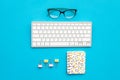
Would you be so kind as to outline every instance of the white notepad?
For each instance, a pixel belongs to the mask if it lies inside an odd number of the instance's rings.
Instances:
[[[85,60],[86,62],[85,57],[86,56],[84,51],[68,51],[67,54],[67,73],[70,74],[85,74]]]

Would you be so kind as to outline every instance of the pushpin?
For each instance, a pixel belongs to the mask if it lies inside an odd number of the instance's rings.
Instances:
[[[50,63],[49,66],[49,67],[53,67],[54,65]]]
[[[59,59],[55,59],[54,62],[57,63],[59,62]]]
[[[42,68],[43,67],[42,64],[38,64],[38,68]]]
[[[44,63],[48,63],[50,61],[48,59],[44,59]]]
[[[54,66],[52,62],[52,60],[50,60],[49,67],[52,68]]]
[[[39,65],[38,63],[38,68],[42,68],[43,66],[42,67],[42,63],[41,59]]]

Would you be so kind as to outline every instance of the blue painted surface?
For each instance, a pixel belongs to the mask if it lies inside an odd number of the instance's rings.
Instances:
[[[120,54],[120,1],[118,0],[0,0],[0,80],[120,80],[120,76],[119,78],[120,72],[120,58],[119,60]],[[60,7],[61,8],[75,8],[78,10],[77,15],[74,19],[70,20],[68,20],[62,17],[56,20],[67,21],[92,21],[93,23],[93,38],[92,43],[93,43],[91,48],[46,48],[32,49],[30,46],[30,30],[31,26],[30,25],[32,20],[47,21],[55,21],[54,19],[50,19],[47,15],[46,9],[51,7],[56,8]],[[68,51],[69,50],[85,50],[87,55],[86,70],[86,74],[84,75],[67,75],[66,72],[66,51]],[[37,68],[37,65],[40,59],[44,59],[45,58],[52,58],[50,59],[59,58],[60,62],[57,67],[56,67],[52,69],[46,68],[48,67],[41,69],[41,70]]]

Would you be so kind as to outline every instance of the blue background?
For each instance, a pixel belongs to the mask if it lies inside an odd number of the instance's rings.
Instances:
[[[119,60],[120,54],[120,1],[118,0],[0,0],[0,80],[120,80],[120,62],[120,58]],[[93,23],[93,34],[92,47],[90,48],[41,48],[33,49],[32,50],[30,41],[31,35],[30,36],[31,21],[57,21],[55,20],[66,21],[92,21]],[[84,75],[67,75],[66,72],[66,51],[70,51],[68,50],[85,50],[86,52],[87,57],[86,68],[86,74]],[[47,15],[47,8],[75,8],[78,10],[77,15],[74,19],[68,20],[61,16],[61,18],[54,20],[55,19],[50,19]],[[51,69],[49,69],[46,65],[46,67],[42,69],[38,69],[36,65],[40,62],[38,61],[45,58],[50,59],[58,58],[60,59],[60,63],[55,67]]]

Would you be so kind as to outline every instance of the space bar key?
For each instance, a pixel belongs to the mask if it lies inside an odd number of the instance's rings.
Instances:
[[[69,44],[69,42],[50,42],[50,45],[53,46],[68,46]]]

